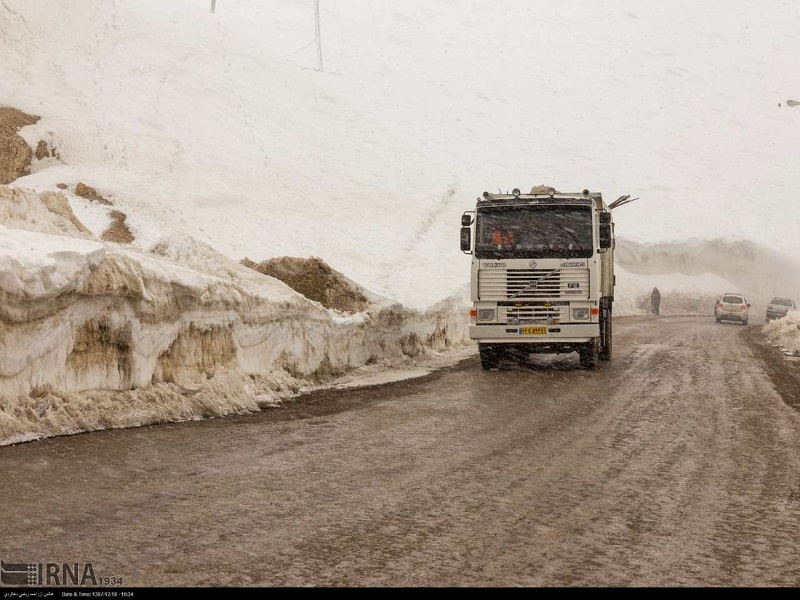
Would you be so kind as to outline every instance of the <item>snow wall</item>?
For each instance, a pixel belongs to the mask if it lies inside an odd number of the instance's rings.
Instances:
[[[365,311],[349,314],[329,309],[300,295],[280,281],[233,262],[197,240],[183,236],[171,236],[144,252],[100,241],[76,220],[64,195],[58,192],[35,193],[0,185],[0,445],[51,435],[250,412],[282,401],[304,388],[368,364],[397,365],[469,344],[463,299],[449,298],[425,310],[410,310],[392,302],[372,303]]]

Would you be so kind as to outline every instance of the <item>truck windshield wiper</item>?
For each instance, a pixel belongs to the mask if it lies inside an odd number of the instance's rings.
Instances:
[[[509,299],[514,298],[529,290],[534,289],[538,286],[538,284],[560,270],[560,268],[556,268],[537,279],[531,281],[522,289],[518,292],[508,297]]]

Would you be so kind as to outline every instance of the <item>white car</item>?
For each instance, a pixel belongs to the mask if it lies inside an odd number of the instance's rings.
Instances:
[[[734,321],[738,321],[743,325],[747,325],[749,317],[749,310],[751,305],[747,301],[744,295],[737,293],[726,293],[717,299],[715,306],[715,317],[718,324],[723,320]]]

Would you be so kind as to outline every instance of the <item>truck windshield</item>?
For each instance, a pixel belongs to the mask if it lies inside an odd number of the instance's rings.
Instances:
[[[482,207],[477,210],[476,221],[476,240],[475,257],[480,258],[552,258],[591,257],[593,253],[592,218],[591,207],[575,206],[504,206],[500,207]]]

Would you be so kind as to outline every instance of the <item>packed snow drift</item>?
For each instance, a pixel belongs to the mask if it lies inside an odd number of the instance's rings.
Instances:
[[[0,185],[0,338],[3,344],[0,365],[0,444],[57,434],[246,412],[274,405],[309,386],[335,382],[335,377],[368,365],[413,366],[467,344],[465,310],[456,297],[423,310],[411,310],[374,296],[357,313],[331,309],[298,293],[279,280],[232,261],[191,237],[176,235],[158,242],[147,252],[102,242],[77,220],[62,192],[36,193]]]
[[[796,356],[800,356],[800,311],[793,310],[788,312],[785,317],[767,323],[764,327],[764,331],[770,341],[784,349],[789,354]]]

